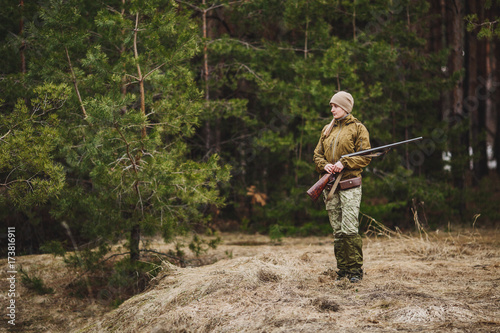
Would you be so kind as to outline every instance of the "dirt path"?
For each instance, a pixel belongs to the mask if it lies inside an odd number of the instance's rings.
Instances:
[[[336,280],[328,271],[334,266],[333,239],[328,237],[312,237],[296,239],[284,239],[281,245],[273,245],[266,236],[234,235],[223,235],[224,242],[204,260],[218,260],[214,264],[198,267],[181,268],[165,263],[163,270],[147,291],[128,300],[115,310],[111,311],[98,303],[89,306],[88,300],[61,298],[58,288],[63,285],[65,270],[59,260],[47,255],[22,257],[25,267],[36,267],[47,285],[56,291],[54,295],[35,296],[20,287],[18,319],[25,332],[67,332],[70,326],[74,332],[327,332],[335,331],[350,332],[436,331],[441,332],[500,332],[500,233],[491,230],[486,232],[429,235],[428,239],[419,237],[365,238],[364,245],[366,277],[359,285]],[[168,246],[153,242],[150,247],[165,252]],[[2,277],[2,291],[7,288]],[[5,259],[0,264],[5,268]]]

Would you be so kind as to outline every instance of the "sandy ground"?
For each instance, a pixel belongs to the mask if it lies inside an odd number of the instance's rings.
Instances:
[[[268,237],[259,235],[222,234],[223,243],[201,259],[214,264],[181,268],[164,262],[161,273],[154,279],[146,291],[131,298],[114,310],[97,300],[68,297],[66,286],[73,279],[60,259],[49,255],[17,257],[25,270],[37,273],[49,287],[54,288],[55,294],[39,296],[28,290],[18,281],[16,285],[16,326],[10,331],[29,332],[314,332],[500,332],[500,234],[498,230],[480,231],[476,230],[451,233],[435,233],[419,236],[372,236],[364,239],[365,269],[366,275],[361,283],[352,284],[347,281],[336,281],[334,276],[333,237],[286,238],[278,245],[271,242]],[[0,264],[2,277],[0,285],[3,291],[8,291],[6,259],[1,259]],[[149,248],[164,252],[170,247],[157,240],[151,240]],[[2,310],[6,313],[7,293],[2,291]],[[3,314],[0,330],[6,331],[8,318]]]

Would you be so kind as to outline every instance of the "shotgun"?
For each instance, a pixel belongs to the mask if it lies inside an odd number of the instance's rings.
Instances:
[[[359,156],[376,157],[380,156],[388,152],[392,148],[396,146],[413,142],[418,141],[424,139],[421,137],[411,139],[402,141],[378,147],[347,154],[341,156],[340,160],[343,158],[348,157]],[[317,200],[329,182],[335,181],[335,175],[333,174],[325,173],[307,192],[313,201]]]

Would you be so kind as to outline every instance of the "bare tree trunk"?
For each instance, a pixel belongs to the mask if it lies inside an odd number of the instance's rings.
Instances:
[[[222,125],[222,121],[220,117],[218,117],[216,118],[215,131],[215,151],[218,155],[221,151],[221,137],[222,133],[221,129]]]
[[[475,154],[477,150],[479,142],[480,129],[479,110],[479,102],[476,95],[477,83],[477,76],[478,66],[477,66],[479,50],[478,48],[477,37],[474,32],[467,32],[465,36],[466,38],[466,46],[464,91],[466,95],[464,102],[464,111],[470,116],[469,128],[471,145]],[[476,13],[476,7],[475,0],[467,0],[466,5],[466,14]],[[479,170],[477,160],[473,158],[473,171],[475,176],[473,179],[473,184],[476,185],[479,178],[478,171]]]
[[[131,229],[130,238],[130,262],[134,262],[140,259],[140,249],[139,251],[141,234],[140,225],[138,224],[134,224]]]
[[[132,153],[129,148],[130,144],[127,140],[125,136],[120,129],[118,125],[116,125],[115,128],[121,137],[126,149],[126,154],[132,166],[132,169],[136,175],[136,180],[133,185],[135,191],[141,204],[141,209],[143,209],[142,202],[137,175],[138,173],[138,168],[136,159],[132,155]],[[131,255],[129,259],[133,262],[139,259],[139,255],[140,235],[140,224],[136,222],[131,228],[130,233],[130,237],[129,242]]]
[[[353,3],[352,26],[353,32],[353,40],[355,41],[357,37],[356,36],[356,13],[355,0]]]
[[[203,66],[203,72],[205,87],[205,92],[206,110],[208,110],[209,102],[210,98],[209,89],[209,80],[208,57],[208,44],[207,39],[208,35],[207,28],[208,30],[207,23],[207,15],[208,9],[205,8],[206,0],[203,0],[202,3],[204,7],[202,14],[202,24],[204,44],[203,55],[204,59]],[[205,122],[205,146],[207,153],[210,151],[211,143],[211,129],[209,120],[207,119]]]
[[[136,14],[136,19],[134,33],[134,57],[136,61],[137,71],[140,90],[140,100],[141,114],[146,117],[145,99],[144,78],[145,77],[143,77],[138,57],[137,40],[138,31],[139,13]],[[143,138],[147,137],[146,136],[146,127],[144,126],[141,131],[142,137]]]
[[[491,103],[491,97],[489,93],[491,85],[491,80],[490,43],[488,40],[481,40],[477,42],[478,47],[477,66],[476,68],[477,72],[476,81],[477,79],[477,86],[473,93],[477,102],[477,128],[475,131],[477,136],[473,146],[476,153],[476,157],[474,163],[474,174],[477,181],[478,181],[488,174],[487,139],[487,128],[488,130],[487,117],[488,107]],[[480,20],[485,20],[485,14],[484,9],[480,2],[475,3],[478,0],[470,0],[470,3],[474,5],[474,10],[470,13],[478,13]]]
[[[496,166],[495,170],[498,176],[500,173],[500,115],[498,114],[500,111],[500,76],[497,59],[500,59],[500,49],[497,39],[496,42],[492,43],[491,56],[491,84],[492,84],[490,93],[491,111],[491,117],[487,121],[492,123],[491,131],[489,132],[490,138],[490,143],[492,146],[492,158],[496,160]],[[492,17],[496,17],[500,16],[500,6],[493,6],[489,13]]]
[[[492,94],[492,103],[493,101],[492,111],[496,116],[496,126],[492,134],[493,154],[493,158],[496,159],[496,174],[500,175],[500,128],[500,117],[497,112],[500,112],[500,94],[498,91],[500,88],[500,86],[496,85],[500,82],[500,75],[496,59],[500,59],[500,47],[495,46],[494,50],[494,55],[493,57],[494,61],[492,65],[492,71],[494,74],[493,78],[495,83]],[[500,13],[497,12],[498,16]]]
[[[461,70],[464,64],[463,56],[464,52],[464,34],[463,11],[463,0],[454,0],[451,10],[452,14],[451,21],[450,41],[451,51],[451,65],[454,72]],[[460,78],[453,89],[452,96],[452,112],[454,115],[463,116],[463,78]]]
[[[145,98],[144,79],[139,62],[139,58],[137,45],[137,41],[139,17],[139,13],[136,13],[136,19],[134,33],[134,41],[133,45],[134,51],[134,57],[136,61],[137,71],[137,78],[139,82],[140,94],[140,99],[141,115],[146,116]],[[132,226],[130,234],[130,258],[131,262],[139,261],[140,250],[139,250],[141,234],[141,226],[138,222]],[[138,181],[136,180],[134,187],[142,208],[142,201],[140,193]],[[144,139],[146,136],[146,125],[141,130],[141,137]],[[134,168],[136,175],[138,172],[137,168]]]
[[[127,92],[127,78],[126,73],[124,73],[122,78],[121,93],[123,97],[125,97]],[[121,13],[122,20],[123,19],[125,12],[125,0],[122,0],[122,6],[123,6],[120,13]],[[125,43],[122,43],[121,47],[120,48],[120,54],[121,56],[124,52],[125,54],[126,48]],[[121,110],[122,114],[125,114],[127,110],[126,106],[123,106]],[[126,31],[124,29],[120,32],[122,33],[122,37],[124,37]],[[125,67],[124,65],[124,69],[125,71]]]
[[[451,136],[449,144],[451,155],[451,170],[453,182],[458,191],[459,195],[455,204],[456,209],[463,217],[466,202],[464,192],[466,184],[465,180],[468,173],[469,168],[468,164],[469,158],[468,126],[465,126],[464,109],[463,105],[464,95],[463,88],[464,78],[460,77],[452,90],[450,116],[449,123]],[[451,50],[450,59],[450,72],[454,73],[462,70],[464,66],[464,33],[465,29],[463,20],[464,14],[464,0],[454,0],[449,5],[448,9],[449,17],[449,24],[447,34]]]
[[[26,45],[25,44],[24,35],[23,37],[24,31],[24,19],[23,14],[24,16],[24,2],[25,1],[21,0],[19,5],[21,14],[19,31],[20,31],[19,35],[21,38],[20,56],[21,62],[21,73],[25,74],[26,72],[26,68],[25,53],[24,53]]]
[[[440,0],[441,14],[442,19],[441,24],[441,46],[443,49],[448,47],[447,35],[448,27],[448,13],[446,9],[446,4],[445,0]],[[447,120],[450,118],[451,108],[451,94],[447,92],[443,92],[441,95],[442,107],[441,109],[443,114],[442,115],[443,119]],[[451,69],[450,71],[449,64],[445,70],[446,74],[450,75]]]
[[[478,43],[478,74],[477,81],[479,85],[476,87],[475,94],[478,106],[477,111],[477,127],[474,131],[476,135],[476,141],[474,147],[476,157],[474,163],[474,174],[477,181],[478,181],[488,174],[487,157],[487,143],[486,139],[487,133],[487,125],[486,121],[487,109],[490,100],[488,83],[491,75],[489,65],[489,42],[483,40]]]

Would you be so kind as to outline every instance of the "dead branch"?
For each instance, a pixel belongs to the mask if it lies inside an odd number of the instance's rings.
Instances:
[[[66,46],[65,45],[65,50],[68,62],[72,77],[73,82],[75,89],[80,105],[85,120],[87,118],[87,114],[80,94],[76,78],[70,58],[68,50]]]

